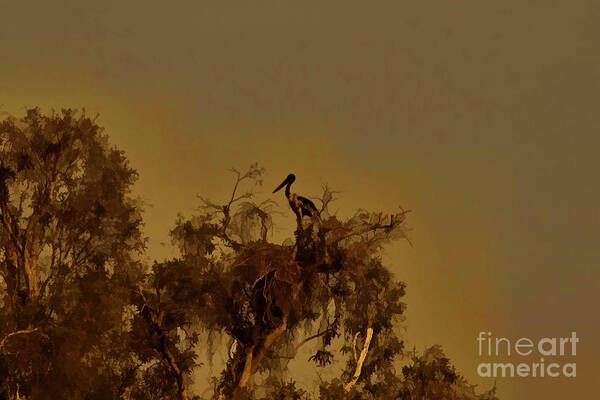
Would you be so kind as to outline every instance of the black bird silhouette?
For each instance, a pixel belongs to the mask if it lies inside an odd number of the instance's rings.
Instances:
[[[316,216],[318,217],[320,213],[313,202],[307,198],[300,196],[295,193],[290,193],[290,187],[296,178],[294,174],[289,174],[286,178],[273,192],[274,193],[278,191],[285,186],[285,194],[291,207],[295,214],[302,218],[303,216],[307,216],[311,217]]]

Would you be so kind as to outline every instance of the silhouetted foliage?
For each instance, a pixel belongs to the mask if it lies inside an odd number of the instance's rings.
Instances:
[[[172,234],[182,253],[182,259],[199,266],[212,284],[201,294],[205,299],[202,323],[208,328],[229,335],[233,341],[228,364],[221,377],[218,390],[221,396],[238,396],[247,389],[251,377],[256,373],[286,369],[283,360],[294,358],[300,346],[311,340],[320,341],[320,348],[310,359],[320,366],[327,366],[334,358],[353,351],[343,375],[347,391],[360,380],[369,383],[374,375],[390,368],[395,356],[402,353],[402,343],[392,329],[403,313],[404,284],[395,281],[381,262],[379,251],[387,242],[405,236],[403,228],[406,211],[388,215],[360,210],[351,218],[342,220],[326,211],[332,192],[325,191],[320,218],[299,218],[294,240],[285,246],[267,242],[270,202],[252,203],[252,192],[238,193],[240,184],[247,180],[260,184],[262,170],[255,165],[243,174],[234,170],[236,178],[232,195],[224,205],[203,198],[202,213],[187,220],[180,218]],[[331,350],[332,344],[337,336],[354,346]],[[250,219],[255,223],[243,222]]]
[[[412,364],[406,366],[401,370],[404,378],[399,394],[396,398],[403,400],[411,400],[415,398],[422,398],[432,400],[444,400],[448,399],[465,400],[498,400],[495,396],[495,388],[486,393],[479,395],[475,393],[475,386],[469,385],[463,377],[457,373],[454,367],[450,364],[450,360],[445,356],[440,346],[434,346],[425,350],[423,354],[419,355],[414,354],[412,358]]]
[[[133,255],[144,250],[144,241],[140,232],[142,222],[138,202],[129,197],[129,190],[138,176],[128,163],[122,152],[110,147],[100,127],[85,114],[67,110],[45,116],[38,109],[32,109],[21,119],[9,118],[0,123],[0,157],[3,172],[0,187],[0,271],[2,275],[2,301],[0,307],[0,370],[4,371],[1,381],[2,388],[9,399],[18,395],[38,399],[117,398],[119,389],[128,378],[127,372],[136,362],[130,358],[125,322],[131,289],[137,285],[142,276],[142,268]]]
[[[292,209],[279,209],[271,197],[258,201],[252,189],[261,184],[264,170],[254,163],[246,172],[233,169],[232,194],[220,203],[201,196],[197,214],[189,217],[179,215],[170,234],[174,245],[179,249],[178,257],[146,266],[137,259],[144,250],[140,204],[129,196],[137,175],[121,152],[110,147],[100,127],[85,114],[69,110],[45,115],[33,108],[23,119],[8,118],[0,124],[0,263],[2,299],[0,306],[0,396],[11,399],[200,399],[193,394],[194,372],[208,361],[199,355],[218,351],[211,343],[216,338],[227,344],[225,369],[214,380],[214,399],[298,400],[303,399],[495,399],[493,392],[480,396],[458,375],[438,347],[429,349],[397,373],[398,362],[407,354],[397,328],[403,320],[405,284],[396,279],[382,261],[381,248],[398,239],[407,239],[405,222],[408,212],[400,208],[392,214],[359,210],[347,219],[329,212],[335,193],[328,186],[308,217],[293,207],[298,198],[286,191]],[[315,346],[309,360],[316,370],[339,368],[333,380],[323,382],[312,392],[299,387],[287,365],[308,342]],[[296,227],[282,244],[270,242],[275,213],[296,215]]]

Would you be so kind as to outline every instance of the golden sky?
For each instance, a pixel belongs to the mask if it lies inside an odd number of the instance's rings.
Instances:
[[[407,340],[418,348],[440,342],[466,378],[487,388],[494,382],[476,376],[478,331],[510,338],[567,336],[578,331],[577,379],[498,379],[501,399],[545,399],[584,398],[596,388],[599,328],[598,237],[600,193],[598,151],[600,144],[600,3],[596,1],[532,1],[326,2],[238,2],[60,1],[40,3],[0,0],[0,111],[20,116],[28,106],[84,108],[96,114],[114,143],[124,150],[141,175],[135,192],[151,204],[146,213],[146,232],[151,239],[148,258],[171,256],[167,235],[179,210],[189,215],[197,204],[196,194],[221,199],[230,188],[228,167],[244,167],[255,161],[267,168],[263,198],[291,171],[298,176],[294,189],[305,195],[317,195],[323,182],[340,191],[339,212],[346,215],[357,207],[393,212],[398,205],[414,210],[410,218],[412,247],[401,242],[386,251],[386,259],[399,278],[408,281]],[[286,217],[275,237],[285,237],[293,218]]]

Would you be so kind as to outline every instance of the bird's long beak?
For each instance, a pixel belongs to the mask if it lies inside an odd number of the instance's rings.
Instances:
[[[278,191],[282,188],[288,183],[288,179],[287,178],[272,192],[274,193]]]

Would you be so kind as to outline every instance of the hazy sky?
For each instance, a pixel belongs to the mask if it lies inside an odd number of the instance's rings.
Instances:
[[[598,229],[600,222],[600,107],[600,1],[521,1],[326,2],[182,2],[0,1],[0,111],[20,116],[28,106],[84,108],[96,114],[114,143],[124,150],[141,175],[135,192],[151,204],[146,213],[146,231],[151,239],[148,258],[161,258],[173,254],[163,245],[178,211],[189,214],[197,204],[197,193],[219,200],[229,190],[231,166],[244,167],[255,161],[267,168],[263,198],[291,171],[297,175],[296,191],[315,196],[324,182],[341,191],[338,212],[345,215],[358,207],[393,212],[399,204],[414,211],[410,218],[412,247],[401,242],[386,251],[386,259],[399,278],[408,281],[407,339],[418,348],[440,342],[466,378],[488,388],[494,380],[477,378],[477,332],[486,330],[507,338],[568,336],[578,331],[577,379],[498,379],[501,399],[545,399],[584,398],[596,388],[599,328]],[[290,235],[292,216],[281,222],[276,237]],[[521,362],[516,356],[505,361]]]

